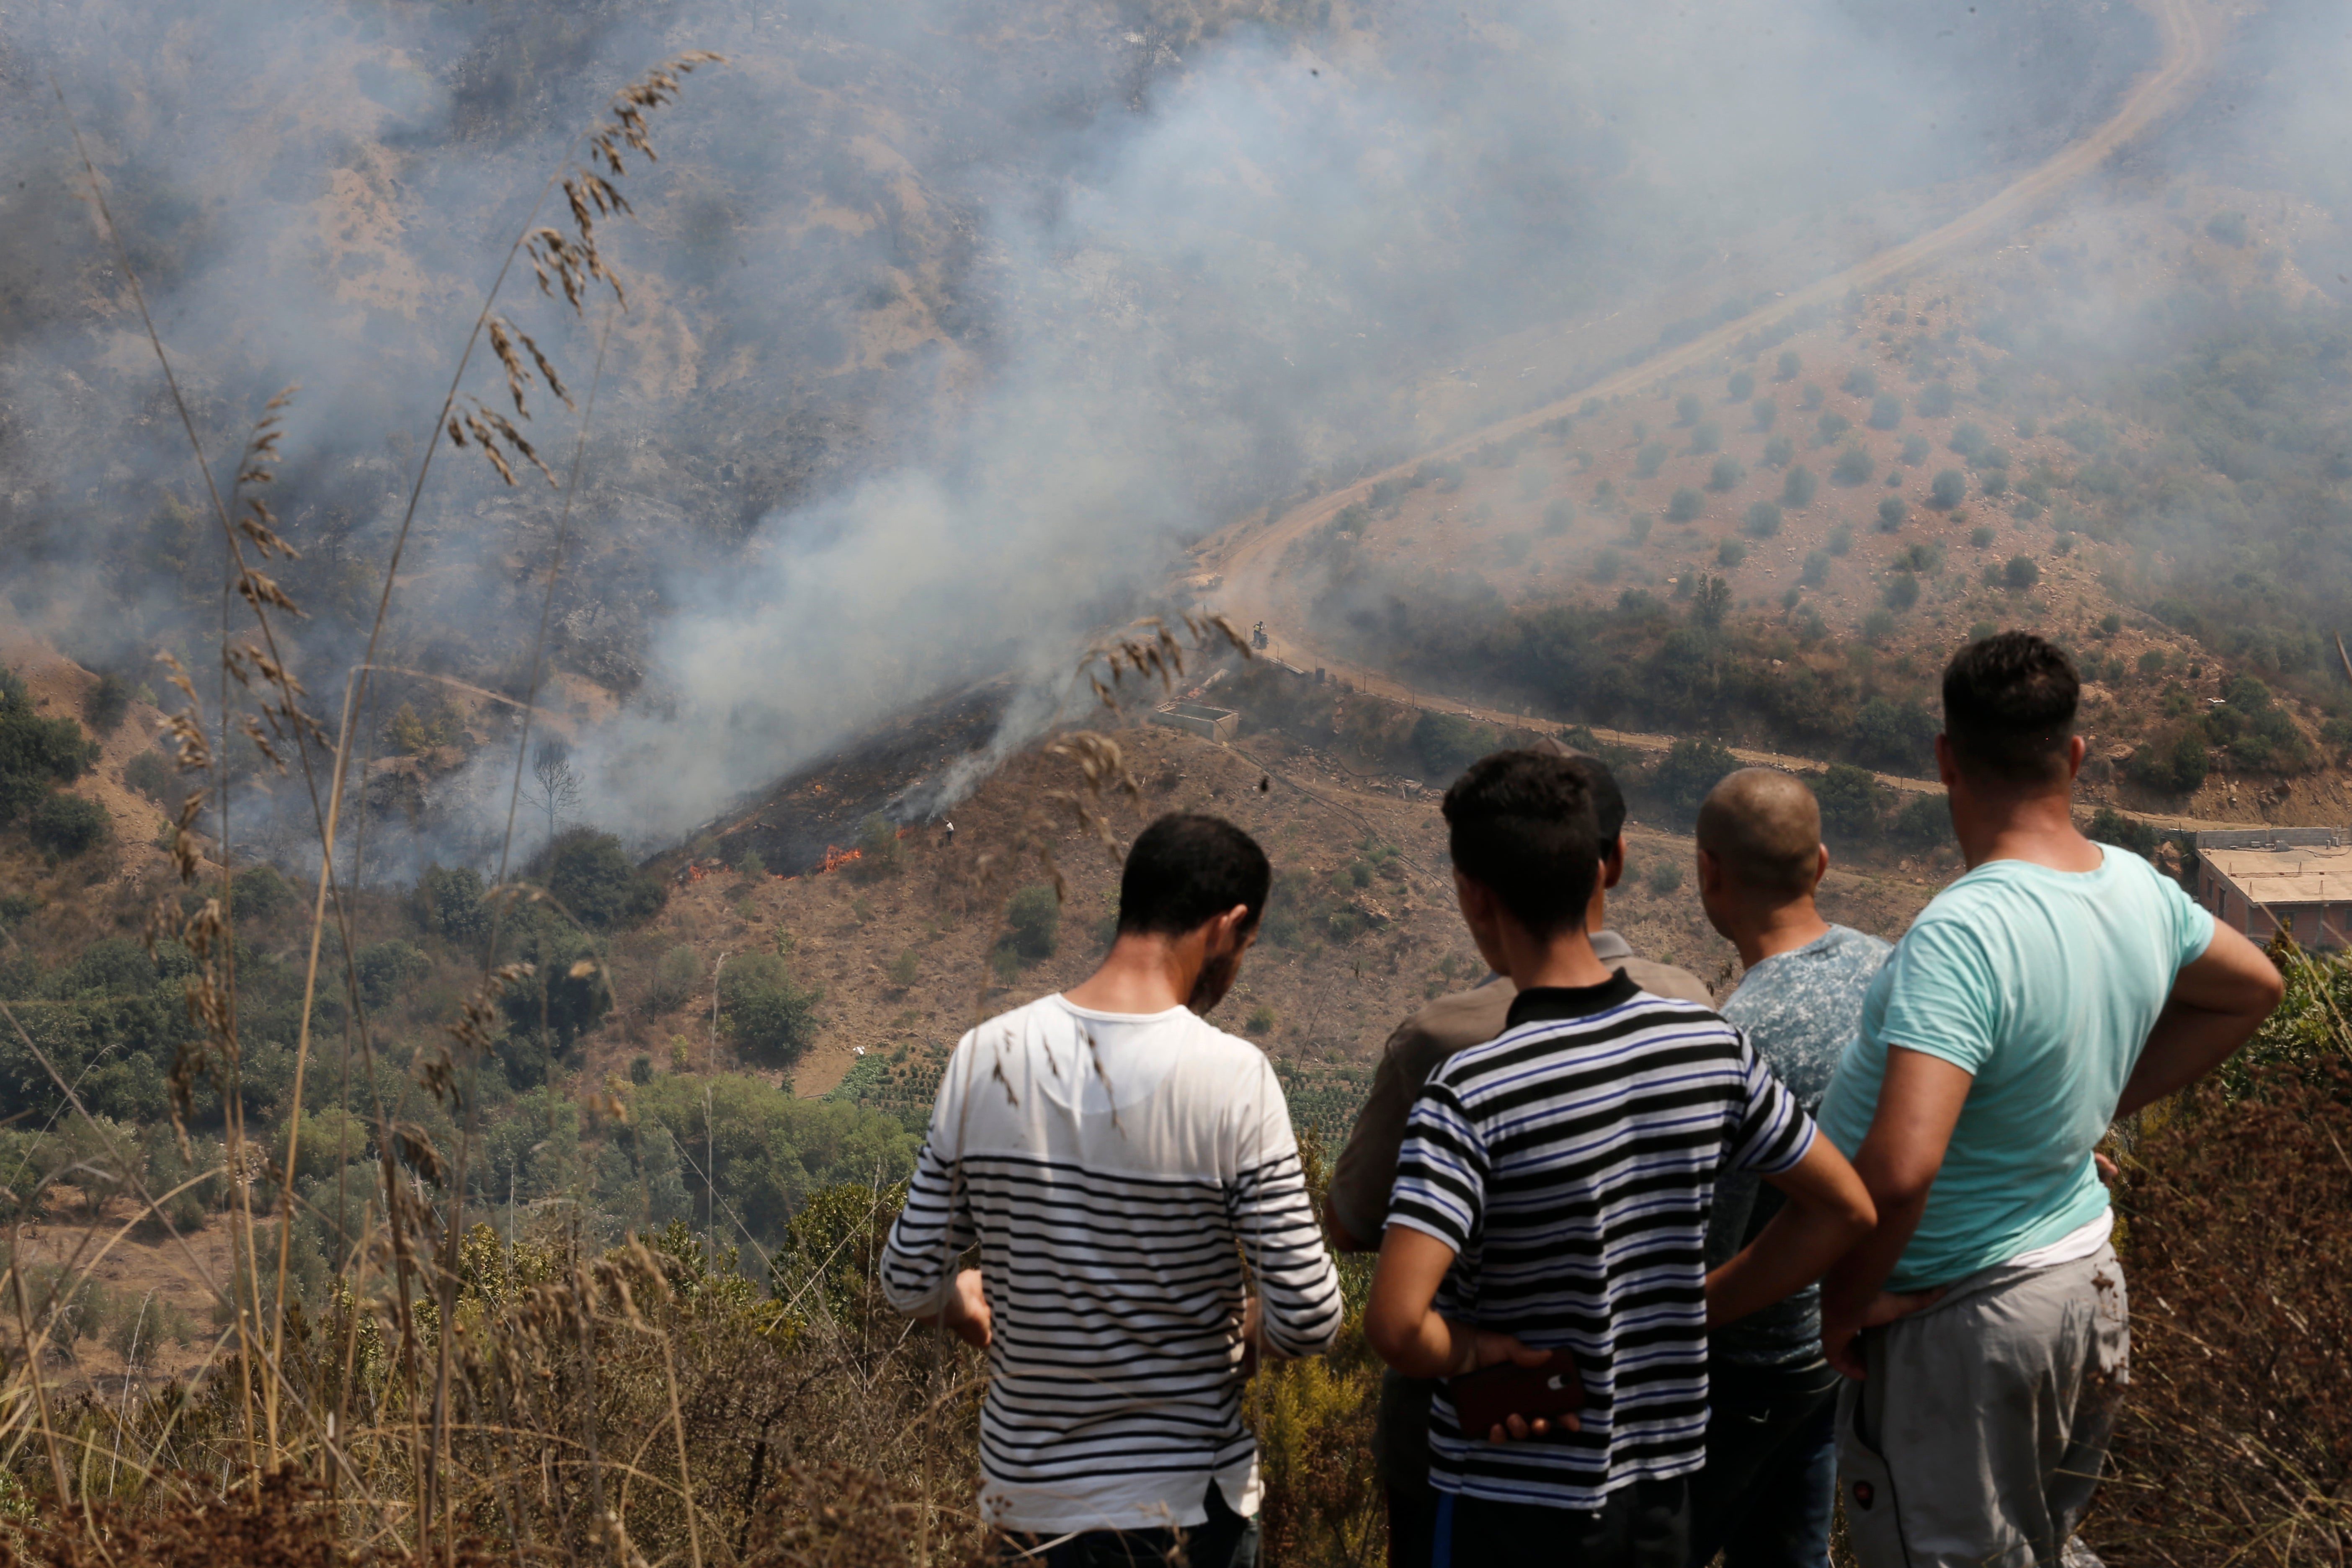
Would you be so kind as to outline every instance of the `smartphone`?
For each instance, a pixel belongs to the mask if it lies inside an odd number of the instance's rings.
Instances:
[[[1493,1427],[1504,1425],[1506,1417],[1515,1414],[1528,1421],[1576,1415],[1584,1403],[1584,1392],[1571,1355],[1555,1351],[1548,1362],[1534,1367],[1506,1362],[1447,1380],[1447,1391],[1465,1436],[1484,1441]]]

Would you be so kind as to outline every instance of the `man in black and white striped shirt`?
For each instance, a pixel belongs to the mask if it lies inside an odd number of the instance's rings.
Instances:
[[[1581,1407],[1553,1421],[1512,1415],[1484,1432],[1462,1431],[1450,1387],[1433,1402],[1432,1482],[1440,1494],[1434,1563],[1483,1567],[1534,1562],[1682,1568],[1689,1525],[1687,1477],[1702,1465],[1706,1423],[1706,1331],[1815,1280],[1874,1221],[1867,1193],[1739,1032],[1702,1005],[1650,995],[1596,959],[1587,933],[1602,924],[1599,827],[1585,778],[1564,759],[1528,751],[1483,758],[1449,790],[1444,805],[1461,909],[1484,957],[1518,987],[1501,1036],[1452,1056],[1428,1079],[1409,1122],[1365,1325],[1375,1350],[1407,1375],[1456,1377],[1505,1362],[1581,1380]],[[1725,1163],[1756,1172],[1790,1199],[1756,1244],[1708,1276],[1703,1251],[1713,1179]]]
[[[992,1375],[982,1411],[982,1514],[1047,1568],[1165,1557],[1181,1531],[1190,1568],[1250,1568],[1259,1489],[1254,1441],[1241,1420],[1246,1351],[1297,1357],[1328,1349],[1341,1322],[1339,1284],[1310,1205],[1283,1095],[1264,1053],[1199,1017],[1229,991],[1264,908],[1271,879],[1265,856],[1244,832],[1213,816],[1163,816],[1137,838],[1122,874],[1118,936],[1101,968],[1083,984],[991,1020],[961,1039],[945,1074],[905,1209],[887,1240],[880,1278],[890,1304],[988,1348]],[[976,1244],[980,1268],[958,1270],[958,1258]]]

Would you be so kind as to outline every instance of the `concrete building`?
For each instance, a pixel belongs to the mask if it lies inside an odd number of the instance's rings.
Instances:
[[[1237,735],[1241,716],[1234,710],[1186,701],[1173,701],[1160,705],[1150,717],[1151,722],[1181,730],[1215,742],[1229,742]]]
[[[2262,943],[2284,930],[2305,950],[2352,946],[2352,828],[2265,828],[2200,832],[2196,835],[2196,897],[2226,923]]]

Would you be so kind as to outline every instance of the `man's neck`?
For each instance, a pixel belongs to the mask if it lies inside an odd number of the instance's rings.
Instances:
[[[1803,948],[1828,933],[1830,927],[1819,913],[1811,897],[1808,896],[1759,915],[1752,925],[1745,924],[1732,934],[1743,967],[1751,969],[1765,960]]]
[[[1094,1012],[1144,1016],[1164,1012],[1186,1003],[1201,969],[1197,954],[1185,952],[1180,942],[1159,933],[1121,933],[1098,969],[1085,981],[1062,994],[1070,1004]]]
[[[1995,860],[2020,860],[2066,872],[2095,871],[2104,862],[2104,853],[2074,826],[2070,789],[2013,795],[1979,794],[1975,790],[1954,814],[1955,833],[1969,869]]]
[[[1614,973],[1595,956],[1587,931],[1581,928],[1541,940],[1519,933],[1505,938],[1506,972],[1519,992],[1541,987],[1580,987],[1605,984]]]

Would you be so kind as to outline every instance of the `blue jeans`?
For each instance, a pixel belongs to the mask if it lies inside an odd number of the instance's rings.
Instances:
[[[1706,1469],[1696,1479],[1689,1564],[1703,1568],[1721,1551],[1727,1568],[1826,1568],[1836,1479],[1836,1404],[1840,1377],[1824,1364],[1793,1368],[1744,1366],[1715,1361],[1709,1366],[1710,1406]]]

